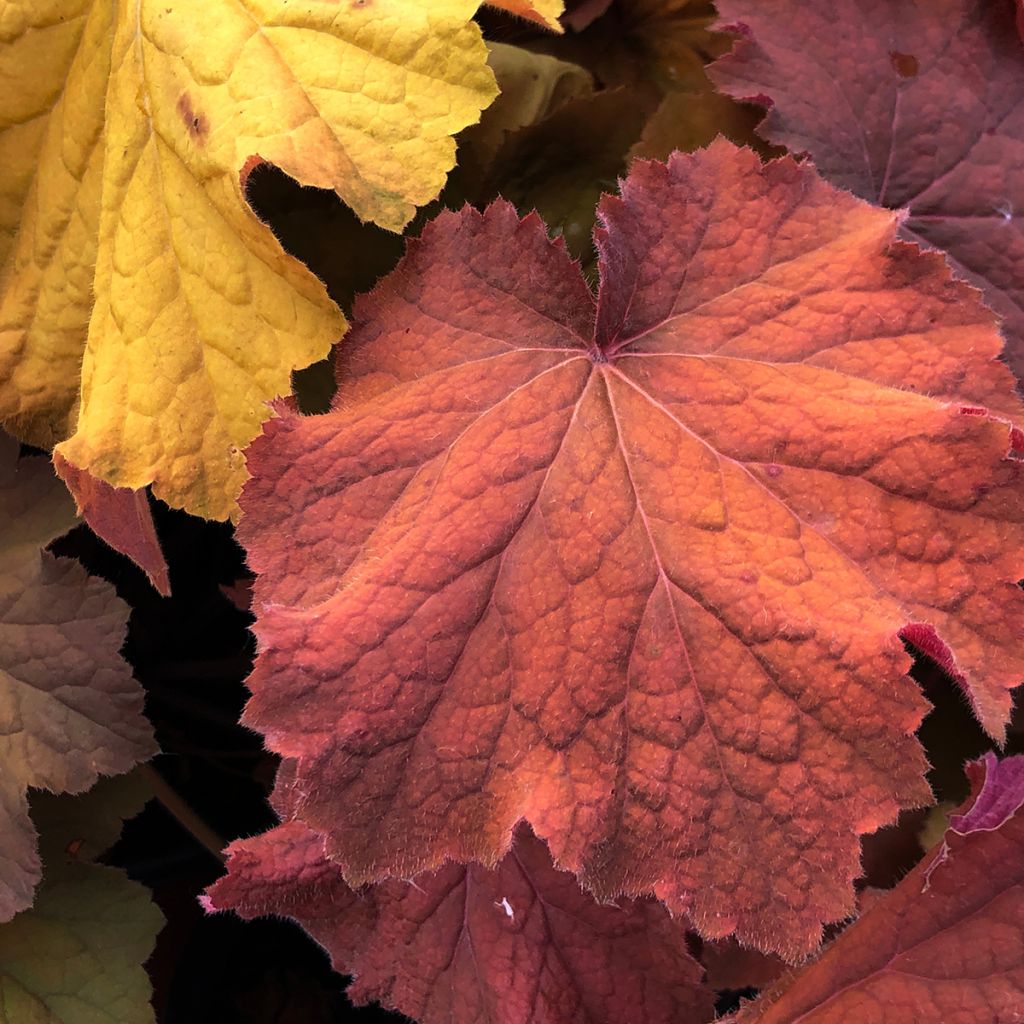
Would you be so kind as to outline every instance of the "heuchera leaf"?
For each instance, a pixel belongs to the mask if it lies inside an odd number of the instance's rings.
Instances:
[[[45,875],[33,907],[0,927],[0,1023],[11,1024],[153,1024],[150,980],[141,964],[150,956],[162,919],[147,890],[118,869],[93,863],[95,858],[118,840],[123,820],[135,815],[150,795],[135,777],[103,780],[87,794],[78,797],[39,795],[32,800],[33,819],[39,824]]]
[[[112,487],[104,481],[74,466],[56,452],[54,459],[54,468],[73,496],[79,516],[84,519],[92,531],[115,550],[125,555],[144,571],[155,589],[163,596],[170,596],[169,570],[157,535],[146,491]]]
[[[436,868],[447,858],[496,864],[521,818],[549,843],[556,862],[600,895],[655,893],[710,938],[735,932],[744,943],[792,956],[815,946],[822,923],[849,913],[861,834],[930,799],[915,731],[926,708],[897,634],[919,622],[954,652],[965,690],[989,731],[1000,735],[1022,666],[1021,465],[1007,457],[1009,428],[980,407],[1019,412],[993,318],[971,286],[954,280],[941,256],[894,240],[898,217],[837,190],[789,158],[766,164],[723,140],[695,155],[635,164],[620,197],[601,201],[599,301],[536,216],[520,221],[506,203],[439,216],[390,277],[354,307],[358,326],[339,354],[340,389],[332,413],[304,419],[285,409],[253,446],[240,535],[258,576],[254,597],[259,652],[244,720],[298,765],[290,789],[298,816],[321,834],[352,885]]]
[[[596,260],[592,242],[596,204],[603,193],[626,168],[631,147],[637,142],[653,105],[649,97],[631,89],[609,89],[571,100],[543,120],[508,136],[492,164],[491,173],[480,180],[470,198],[474,205],[482,206],[500,196],[524,212],[535,211],[543,218],[551,231],[562,236],[570,253],[583,261],[589,271]]]
[[[1008,359],[1019,375],[1024,375],[1024,238],[1020,216],[1024,209],[1024,49],[1014,27],[1014,0],[944,0],[939,4],[904,0],[882,3],[843,0],[723,0],[717,4],[724,23],[741,23],[741,37],[732,53],[711,67],[712,78],[730,95],[756,100],[771,107],[761,130],[768,141],[810,153],[821,173],[833,182],[879,204],[909,210],[901,236],[946,250],[958,272],[984,289],[986,300],[1006,321]]]
[[[143,693],[118,653],[124,637],[128,611],[107,582],[89,577],[77,562],[54,557],[38,549],[75,523],[70,499],[45,458],[17,459],[18,445],[0,433],[0,751],[0,922],[29,906],[41,872],[35,833],[28,815],[26,788],[37,787],[60,793],[78,793],[90,787],[100,774],[119,774],[155,752],[151,730],[142,713]]]
[[[464,131],[459,138],[459,167],[456,173],[471,180],[485,176],[508,135],[543,120],[571,100],[593,93],[593,79],[582,67],[542,54],[536,54],[524,48],[492,42],[488,47],[488,63],[495,75],[500,91],[499,96],[483,114],[479,123]]]
[[[586,66],[604,84],[610,86],[634,85],[640,82],[655,83],[666,89],[707,87],[707,79],[704,68],[707,59],[728,52],[729,36],[709,31],[716,18],[711,0],[618,0],[592,19],[585,8],[587,23],[578,33],[550,43],[551,53],[557,48],[559,55]]]
[[[388,881],[357,895],[346,885],[337,864],[324,857],[322,837],[293,820],[261,836],[229,845],[228,875],[211,888],[205,902],[210,909],[234,909],[247,918],[270,913],[291,916],[328,950],[337,971],[356,976],[348,992],[355,1003],[379,1002],[427,1024],[616,1024],[629,1021],[659,1024],[708,1021],[713,1017],[713,996],[701,984],[702,969],[687,953],[683,928],[654,900],[601,905],[583,891],[571,874],[554,869],[545,845],[521,827],[511,850],[495,868],[450,864],[408,882]]]
[[[646,124],[641,138],[631,151],[633,157],[665,159],[676,149],[687,152],[706,146],[720,134],[740,145],[761,143],[753,131],[761,117],[756,109],[747,104],[739,104],[721,93],[709,89],[703,92],[675,91],[666,94],[655,113]]]
[[[561,25],[559,20],[564,11],[563,0],[487,0],[489,5],[538,23],[557,32],[562,32]]]
[[[200,515],[220,519],[233,514],[245,471],[242,452],[268,414],[265,401],[289,391],[291,371],[321,358],[345,328],[344,319],[313,275],[288,255],[245,202],[245,177],[256,163],[270,161],[303,184],[334,188],[359,216],[396,230],[437,193],[455,159],[453,133],[473,122],[496,93],[480,32],[471,21],[479,0],[391,0],[387,3],[289,4],[282,0],[151,0],[113,5],[106,0],[46,0],[6,6],[0,37],[0,74],[9,85],[0,99],[0,381],[0,417],[23,439],[45,446],[72,435],[60,448],[67,461],[119,488],[138,489],[152,482],[157,496]]]
[[[889,893],[878,894],[870,909],[832,944],[819,960],[730,1020],[738,1024],[904,1024],[911,1021],[940,1021],[944,1024],[977,1024],[1015,1020],[1024,1004],[1024,814],[1024,756],[998,762],[992,754],[968,767],[976,787],[984,786],[979,802],[996,789],[1006,812],[992,820],[980,806],[953,820],[943,843]],[[985,824],[970,822],[975,813],[987,819]]]

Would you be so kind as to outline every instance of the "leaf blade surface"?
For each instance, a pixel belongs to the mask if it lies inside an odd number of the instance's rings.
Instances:
[[[928,802],[921,752],[912,735],[925,710],[897,635],[910,622],[930,623],[956,649],[966,688],[988,728],[1000,731],[1021,669],[1013,642],[1023,607],[1015,587],[1021,518],[1018,465],[1007,457],[1008,425],[975,412],[979,399],[1011,408],[1012,384],[990,316],[969,287],[953,281],[940,258],[894,242],[896,219],[832,188],[788,159],[762,168],[754,155],[723,142],[694,157],[636,166],[620,198],[602,204],[602,286],[597,308],[561,245],[505,205],[439,217],[389,278],[357,305],[355,337],[340,353],[336,409],[322,417],[280,416],[254,446],[240,537],[259,576],[253,593],[260,650],[245,718],[298,767],[280,786],[354,884],[436,867],[446,858],[497,863],[522,817],[548,842],[556,859],[602,897],[653,892],[712,938],[737,932],[742,941],[793,956],[814,946],[823,921],[849,913],[858,862],[856,835],[892,820],[900,807]]]
[[[947,252],[956,271],[984,290],[986,300],[1005,321],[1008,360],[1020,377],[1024,326],[1024,240],[1019,213],[1024,207],[1024,178],[1020,171],[1024,142],[1024,52],[1014,28],[1014,5],[1011,1],[949,0],[940,4],[847,2],[837,4],[751,3],[731,0],[718,6],[723,22],[746,26],[733,51],[710,68],[712,77],[725,92],[772,107],[759,129],[768,140],[811,155],[824,177],[872,202],[909,211],[901,229],[903,237]]]
[[[74,525],[73,503],[43,458],[17,460],[18,444],[0,434],[0,517],[3,527],[0,555],[0,710],[4,726],[0,747],[5,776],[0,796],[0,866],[0,919],[7,920],[31,904],[41,870],[35,831],[29,817],[26,791],[30,786],[58,793],[78,793],[90,787],[100,774],[120,774],[155,752],[152,732],[142,713],[143,693],[119,653],[126,632],[127,609],[107,582],[88,576],[79,564],[38,549]]]
[[[750,1024],[827,1024],[844,1021],[884,1024],[897,1021],[935,1019],[955,1024],[1010,1019],[1019,1011],[1024,984],[1024,963],[1021,921],[1024,901],[1022,802],[1024,761],[1019,755],[998,763],[992,754],[969,767],[976,790],[959,822],[955,816],[943,842],[890,892],[880,892],[863,916],[835,940],[819,960],[777,985],[761,999],[728,1020]],[[1007,807],[1002,815],[978,828],[970,823],[972,800],[981,800],[983,788],[999,787]]]
[[[333,188],[360,216],[399,230],[439,189],[456,156],[452,134],[476,119],[495,93],[471,0],[390,0],[386,3],[298,5],[266,0],[111,5],[64,0],[37,13],[16,9],[0,55],[14,87],[0,112],[0,144],[10,157],[12,175],[4,220],[5,264],[0,282],[0,414],[23,439],[48,447],[61,440],[65,459],[116,487],[137,490],[151,483],[167,502],[213,519],[233,516],[245,471],[242,452],[268,414],[265,402],[288,391],[291,372],[321,358],[346,328],[344,319],[313,274],[288,255],[246,204],[245,181],[254,164],[269,160],[303,184]],[[41,46],[47,53],[41,88],[33,63]]]
[[[701,985],[701,970],[686,951],[684,930],[650,899],[598,905],[569,874],[555,870],[545,847],[526,828],[519,830],[512,851],[493,869],[452,864],[408,882],[391,881],[357,894],[346,886],[338,866],[324,856],[321,838],[295,820],[258,837],[228,847],[228,874],[212,886],[204,900],[213,909],[233,909],[246,918],[277,912],[292,917],[329,951],[336,970],[356,976],[347,993],[357,1005],[377,1001],[427,1024],[489,1022],[496,1024],[611,1024],[628,1018],[662,1024],[681,1019],[697,1022],[713,1017],[711,993]]]

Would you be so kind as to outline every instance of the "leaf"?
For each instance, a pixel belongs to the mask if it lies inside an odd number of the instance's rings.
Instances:
[[[650,1024],[711,1020],[714,1000],[700,982],[702,971],[687,953],[684,931],[659,904],[649,900],[602,905],[581,890],[573,876],[556,870],[544,845],[522,827],[511,850],[495,869],[451,864],[407,882],[389,881],[359,895],[348,888],[337,865],[324,857],[322,838],[293,820],[257,838],[237,841],[228,847],[228,874],[211,888],[205,900],[211,909],[234,909],[247,918],[273,913],[293,918],[327,949],[338,972],[356,976],[348,993],[357,1005],[377,1001],[427,1024],[563,1024],[638,1021]]]
[[[854,0],[804,2],[800,0],[723,0],[718,6],[724,22],[742,22],[742,34],[732,54],[716,63],[710,73],[719,86],[732,95],[771,105],[761,131],[768,140],[811,155],[824,177],[880,205],[910,211],[902,226],[903,238],[946,250],[956,271],[984,290],[986,300],[1005,320],[1008,362],[1024,376],[1024,236],[1019,215],[1024,209],[1024,51],[1014,29],[1012,0],[949,0],[941,8],[902,0],[882,5],[863,5]]]
[[[46,873],[34,907],[0,927],[0,1024],[142,1024],[153,1021],[149,980],[141,965],[150,954],[163,919],[143,886],[127,879],[122,871],[92,863],[120,834],[122,821],[136,814],[149,795],[134,777],[104,780],[82,798],[43,796],[33,801],[33,814],[40,827]]]
[[[710,0],[615,0],[600,17],[592,18],[580,30],[564,39],[540,40],[538,45],[587,68],[606,86],[633,86],[640,82],[655,83],[663,89],[704,89],[708,85],[704,69],[705,61],[728,51],[729,36],[709,31],[715,19],[714,7]]]
[[[603,192],[613,188],[618,175],[625,172],[630,150],[640,136],[651,107],[650,98],[632,89],[605,90],[569,101],[545,119],[508,136],[492,163],[491,173],[479,179],[470,195],[475,205],[483,205],[500,196],[513,203],[522,212],[536,211],[554,231],[561,233],[571,254],[589,267],[596,260],[591,239],[595,216],[595,206]]]
[[[517,47],[492,44],[490,61],[502,93],[482,117],[480,124],[467,129],[459,138],[459,164],[442,196],[445,207],[456,208],[466,203],[481,207],[502,196],[524,212],[536,210],[555,232],[563,233],[570,251],[584,263],[588,272],[597,259],[591,244],[596,202],[625,170],[630,146],[636,141],[653,106],[652,98],[637,90],[619,89],[595,92],[593,78],[580,66]]]
[[[612,0],[572,0],[569,9],[563,17],[563,23],[574,31],[579,32],[583,31],[598,18],[605,14],[612,4]]]
[[[156,533],[148,498],[144,490],[131,490],[113,487],[88,473],[78,469],[57,453],[54,457],[54,468],[73,495],[78,515],[85,519],[91,530],[113,549],[125,555],[144,571],[155,589],[163,596],[170,596],[169,570]]]
[[[1024,756],[998,761],[990,755],[968,767],[978,787],[975,805],[948,830],[943,844],[889,893],[883,894],[864,915],[826,950],[820,959],[729,1020],[741,1024],[834,1024],[869,1021],[873,1024],[903,1024],[908,1021],[941,1021],[947,1024],[1011,1021],[1019,1014],[1024,983],[1024,814]],[[990,819],[987,804],[993,790],[1003,809]]]
[[[40,792],[33,795],[31,802],[33,818],[40,831],[40,853],[47,866],[47,875],[68,877],[79,868],[90,868],[119,841],[125,822],[137,816],[152,797],[151,787],[140,769],[116,777],[100,779],[87,793],[71,796]]]
[[[0,796],[0,919],[4,922],[32,903],[33,890],[40,877],[40,864],[25,797],[27,786],[77,794],[91,786],[100,774],[120,774],[156,751],[150,728],[142,713],[143,694],[118,652],[123,641],[128,611],[107,582],[89,577],[77,563],[38,550],[73,524],[73,509],[65,489],[53,475],[47,459],[17,459],[18,444],[0,435],[0,746],[0,762],[4,767]]]
[[[714,90],[705,72],[705,62],[728,51],[729,36],[709,30],[715,18],[713,6],[701,0],[621,0],[596,14],[585,4],[577,11],[583,15],[582,35],[553,43],[591,70],[604,83],[646,94],[650,103],[642,135],[627,155],[665,159],[676,149],[688,152],[707,145],[721,133],[737,143],[761,148],[763,155],[773,155],[753,132],[764,113],[757,106],[740,103]],[[579,206],[593,205],[598,197],[588,192]],[[620,118],[612,116],[603,124],[620,125]],[[578,218],[589,234],[586,218]],[[569,246],[577,256],[583,253]]]
[[[271,161],[302,184],[332,187],[360,216],[396,230],[439,191],[456,152],[452,134],[473,121],[495,93],[480,32],[471,22],[478,0],[401,0],[287,5],[286,0],[150,0],[120,5],[82,0],[47,0],[11,9],[0,42],[0,72],[11,85],[0,102],[0,155],[8,168],[0,206],[5,261],[0,286],[0,415],[21,438],[46,447],[71,434],[59,449],[68,462],[118,488],[137,490],[149,484],[168,503],[211,518],[232,516],[245,472],[242,452],[268,414],[265,401],[288,391],[291,371],[320,359],[346,326],[315,277],[289,257],[245,202],[245,178],[259,161]]]
[[[438,217],[391,276],[355,305],[356,329],[339,351],[339,391],[332,413],[303,419],[285,409],[252,447],[239,536],[259,577],[253,594],[259,652],[244,720],[298,766],[280,785],[354,885],[436,868],[447,858],[496,864],[522,818],[600,898],[653,892],[710,938],[736,933],[741,942],[793,957],[815,946],[822,922],[849,914],[858,862],[857,836],[930,799],[915,731],[927,705],[905,672],[910,663],[897,635],[910,622],[928,623],[955,654],[968,695],[993,734],[1001,733],[1021,666],[1021,464],[1007,458],[1009,428],[978,408],[1018,409],[992,317],[970,286],[954,281],[941,257],[894,240],[898,219],[833,188],[790,158],[768,164],[722,140],[696,155],[635,164],[618,197],[600,205],[601,292],[596,303],[560,242],[551,243],[535,215],[520,222],[508,204]]]
[[[720,134],[740,145],[757,145],[759,141],[753,131],[761,115],[750,105],[740,104],[717,92],[672,91],[665,95],[658,108],[645,126],[642,137],[632,149],[631,157],[667,159],[675,149],[690,152],[708,145]]]
[[[481,118],[480,123],[467,129],[459,138],[459,170],[463,176],[483,175],[488,171],[507,136],[515,131],[538,123],[572,100],[593,93],[592,77],[582,67],[542,54],[536,54],[519,47],[492,42],[488,47],[488,63],[495,75],[500,91],[498,97]],[[464,165],[468,159],[471,168],[468,174]]]
[[[510,13],[538,23],[557,32],[562,31],[559,19],[564,10],[563,0],[487,0],[490,6],[504,10]]]

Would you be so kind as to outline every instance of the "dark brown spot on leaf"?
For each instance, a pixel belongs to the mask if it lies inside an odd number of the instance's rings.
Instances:
[[[919,62],[917,58],[912,55],[899,52],[900,51],[890,51],[890,60],[895,71],[903,78],[909,78],[916,77],[919,71]]]
[[[209,133],[209,123],[206,116],[194,108],[191,98],[188,93],[184,91],[179,98],[176,108],[191,139],[200,144],[204,143]]]

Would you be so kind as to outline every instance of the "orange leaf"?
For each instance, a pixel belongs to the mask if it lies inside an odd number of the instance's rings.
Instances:
[[[1011,1021],[1020,1016],[1024,986],[1024,769],[1024,756],[998,761],[990,754],[968,768],[977,786],[965,814],[954,818],[943,842],[891,892],[878,894],[866,914],[836,940],[819,960],[728,1021],[746,1024],[890,1024],[931,1021],[949,1024]]]
[[[64,481],[74,498],[79,515],[83,517],[94,533],[115,550],[123,554],[143,570],[156,590],[163,596],[170,596],[169,570],[156,533],[148,498],[144,489],[116,488],[68,462],[58,451],[53,456],[54,466],[59,477]]]
[[[259,576],[253,596],[260,651],[245,719],[297,765],[293,781],[280,783],[354,884],[436,868],[447,858],[497,863],[521,818],[599,895],[655,893],[710,938],[736,932],[741,942],[794,957],[817,944],[822,923],[851,912],[860,834],[929,799],[915,730],[928,706],[909,678],[899,630],[914,622],[940,640],[985,726],[999,736],[1024,667],[1020,464],[1007,457],[1009,426],[982,409],[1017,409],[994,320],[970,286],[954,281],[940,256],[894,240],[899,217],[835,189],[790,158],[767,164],[723,141],[691,157],[636,164],[619,197],[600,205],[601,292],[596,303],[561,242],[550,242],[535,215],[520,221],[508,203],[438,217],[389,278],[355,305],[356,329],[339,351],[340,388],[333,412],[307,419],[285,410],[253,447],[239,535]]]
[[[634,1019],[649,1024],[707,1021],[712,1017],[712,993],[701,985],[701,970],[687,952],[683,928],[650,899],[603,906],[582,890],[572,876],[554,869],[545,845],[521,827],[512,850],[495,869],[450,864],[408,882],[395,880],[357,895],[345,883],[338,867],[324,856],[322,838],[298,821],[290,821],[260,836],[228,846],[228,875],[217,882],[202,901],[210,909],[235,909],[244,917],[281,913],[299,922],[329,953],[337,971],[356,976],[347,994],[358,1004],[376,1001],[412,1016],[422,1024],[487,1021],[491,1024],[617,1024]]]

